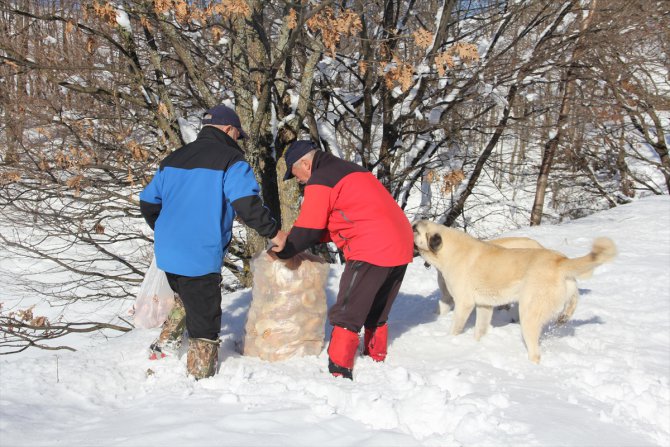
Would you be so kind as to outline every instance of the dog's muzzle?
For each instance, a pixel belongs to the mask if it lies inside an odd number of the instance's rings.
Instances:
[[[420,254],[417,247],[415,243],[413,243],[413,257],[415,258],[419,256],[420,256]],[[415,223],[416,224],[412,224],[412,228],[414,237],[418,234],[417,229],[416,231],[417,224]]]

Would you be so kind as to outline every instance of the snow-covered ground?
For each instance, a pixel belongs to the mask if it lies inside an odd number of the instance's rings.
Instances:
[[[491,331],[478,343],[473,338],[473,317],[461,336],[450,336],[451,314],[438,317],[434,312],[439,294],[434,269],[426,269],[418,257],[411,266],[391,315],[389,356],[384,364],[357,357],[353,381],[333,378],[327,372],[327,354],[271,363],[238,355],[234,346],[241,338],[252,291],[246,290],[225,296],[219,371],[215,377],[196,382],[186,376],[185,356],[149,362],[146,349],[159,330],[134,330],[125,334],[59,340],[63,344],[77,345],[78,352],[36,350],[0,357],[0,446],[62,445],[67,446],[215,446],[373,446],[540,445],[619,446],[670,445],[670,196],[652,197],[561,225],[524,228],[505,235],[529,236],[572,257],[587,253],[594,236],[611,236],[620,251],[614,262],[598,268],[592,278],[580,282],[581,299],[572,320],[563,326],[549,326],[541,339],[542,364],[529,363],[513,311],[497,310]],[[332,266],[328,288],[328,302],[333,303],[342,266]],[[0,294],[6,308],[15,304],[7,294]],[[11,268],[6,261],[0,268]]]

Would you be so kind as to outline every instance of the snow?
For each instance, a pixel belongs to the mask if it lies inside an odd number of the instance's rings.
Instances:
[[[117,24],[127,32],[132,34],[132,29],[129,17],[126,11],[121,7],[116,7],[116,18]]]
[[[197,126],[194,122],[189,122],[186,118],[178,117],[177,119],[179,126],[180,132],[185,143],[189,143],[193,142],[197,138],[198,132]]]
[[[438,316],[434,312],[439,295],[434,269],[426,269],[419,257],[412,262],[390,317],[390,342],[387,362],[378,364],[365,357],[357,357],[353,381],[334,378],[327,373],[327,353],[273,363],[238,355],[235,344],[243,337],[243,328],[251,297],[250,289],[224,295],[220,363],[217,376],[196,382],[186,376],[185,355],[150,362],[145,351],[159,329],[137,329],[123,335],[116,333],[59,340],[78,348],[76,352],[32,350],[0,358],[0,446],[94,445],[137,446],[167,445],[412,446],[581,445],[643,446],[670,445],[670,196],[654,196],[564,224],[522,228],[499,236],[528,236],[571,257],[586,254],[595,236],[611,236],[620,252],[614,262],[599,267],[591,279],[580,281],[581,299],[572,320],[563,326],[549,325],[541,340],[542,364],[528,362],[514,310],[496,310],[491,331],[479,342],[474,341],[472,316],[463,335],[450,336],[451,314]],[[342,265],[332,265],[327,292],[329,305],[335,300]],[[4,280],[12,263],[0,262]],[[9,306],[13,295],[2,293],[0,297]]]

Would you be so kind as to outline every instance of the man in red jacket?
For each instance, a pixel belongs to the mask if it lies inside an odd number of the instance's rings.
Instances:
[[[287,259],[320,242],[334,242],[344,255],[346,262],[336,302],[329,311],[329,320],[333,327],[329,348],[329,370],[333,375],[352,379],[352,370],[359,343],[358,332],[364,327],[364,353],[376,361],[383,361],[387,355],[388,316],[401,285],[407,266],[413,259],[413,234],[410,222],[391,195],[372,173],[357,164],[343,160],[320,150],[310,141],[294,141],[284,155],[287,167],[286,180],[294,177],[305,186],[303,203],[298,217],[288,236],[284,249],[275,254],[282,259]]]

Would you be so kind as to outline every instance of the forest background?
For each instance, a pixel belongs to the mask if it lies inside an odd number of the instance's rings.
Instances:
[[[296,182],[283,182],[283,150],[295,139],[310,138],[325,150],[369,168],[389,190],[411,219],[430,218],[486,238],[516,227],[574,219],[648,195],[667,195],[670,189],[669,131],[670,127],[670,3],[650,0],[383,0],[349,1],[167,0],[0,0],[0,242],[17,256],[48,262],[49,267],[11,281],[54,303],[132,299],[152,258],[152,234],[139,215],[138,194],[166,155],[195,137],[204,110],[222,102],[235,107],[250,138],[241,143],[262,187],[264,201],[288,229],[299,210],[300,192]],[[63,333],[107,326],[126,331],[130,326],[99,322],[86,326],[50,323],[27,312],[0,314],[3,351],[21,350]],[[225,289],[232,290],[250,286],[249,258],[266,244],[260,237],[239,224],[226,263]],[[339,258],[331,246],[321,252],[335,263]]]

